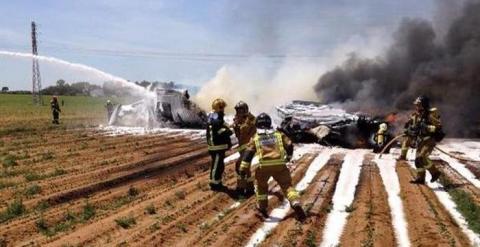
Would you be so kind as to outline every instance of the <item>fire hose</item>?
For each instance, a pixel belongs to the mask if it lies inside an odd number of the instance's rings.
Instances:
[[[381,158],[383,154],[394,142],[402,137],[403,137],[407,134],[401,134],[395,137],[389,142],[387,143],[381,151],[379,155],[379,158]]]
[[[456,159],[460,161],[471,162],[479,162],[478,160],[474,160],[466,158],[461,157],[457,155],[455,155],[440,148],[436,146],[435,145],[434,149],[452,158]],[[385,146],[381,151],[379,155],[379,158],[381,158],[384,152],[397,140],[407,135],[405,134],[400,134],[394,138],[389,142],[385,145]]]

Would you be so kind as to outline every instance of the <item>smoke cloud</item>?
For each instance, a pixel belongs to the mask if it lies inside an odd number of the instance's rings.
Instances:
[[[293,2],[284,0],[276,1],[270,0],[264,1],[247,0],[243,1],[228,1],[229,6],[225,6],[227,15],[223,22],[232,33],[232,37],[241,37],[243,41],[239,50],[251,56],[242,61],[236,61],[226,64],[220,68],[212,79],[204,83],[198,94],[193,98],[201,107],[207,110],[211,108],[211,102],[216,98],[224,98],[229,105],[227,111],[233,112],[233,107],[238,101],[242,100],[248,103],[253,113],[268,112],[273,114],[275,106],[299,99],[306,100],[318,100],[312,88],[320,76],[335,64],[344,60],[348,53],[363,48],[360,54],[367,57],[376,56],[386,41],[386,36],[383,29],[376,27],[363,29],[368,34],[364,36],[351,32],[351,23],[338,21],[338,15],[350,17],[349,21],[354,20],[349,8],[330,4],[320,1],[310,0]],[[335,37],[331,36],[330,29],[335,26],[337,32]]]
[[[316,81],[324,70],[313,64],[287,61],[279,68],[272,72],[267,69],[262,65],[257,67],[253,61],[249,64],[235,65],[226,65],[216,72],[215,77],[206,83],[201,89],[194,100],[204,109],[211,109],[211,103],[214,98],[222,98],[226,100],[229,107],[226,109],[232,113],[234,104],[241,100],[248,103],[253,113],[257,114],[261,112],[272,112],[275,106],[295,99],[316,100],[315,94],[311,87],[314,81]]]
[[[386,113],[392,111],[404,111],[412,109],[412,103],[416,96],[423,94],[430,97],[433,105],[439,108],[443,118],[446,131],[449,136],[465,137],[480,136],[480,14],[480,1],[474,0],[465,3],[461,11],[448,4],[440,4],[438,13],[443,13],[446,18],[443,22],[439,23],[418,19],[404,19],[393,36],[393,43],[382,56],[372,59],[366,58],[353,54],[341,65],[329,71],[321,76],[314,88],[319,100],[324,103],[341,103],[347,110],[379,113]],[[437,14],[434,21],[439,19]]]

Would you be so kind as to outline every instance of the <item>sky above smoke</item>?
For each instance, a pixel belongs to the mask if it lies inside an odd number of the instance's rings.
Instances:
[[[321,1],[308,0],[300,1],[255,1],[251,0],[239,1],[228,0],[212,1],[148,1],[107,0],[67,1],[55,0],[35,1],[20,0],[16,1],[1,1],[0,6],[0,50],[30,52],[30,21],[34,20],[39,23],[39,54],[57,57],[68,61],[90,65],[115,75],[131,80],[170,80],[199,85],[209,81],[225,66],[241,67],[253,60],[267,73],[294,61],[313,63],[323,66],[324,61],[335,51],[339,54],[347,53],[351,48],[372,40],[375,35],[382,37],[391,32],[403,17],[423,17],[431,20],[434,7],[433,0],[419,1],[383,1],[379,0]],[[27,59],[15,59],[0,57],[0,85],[6,85],[14,89],[30,89],[31,61]],[[51,85],[59,78],[74,81],[88,80],[101,83],[101,79],[88,74],[69,70],[52,64],[40,64],[45,85]]]
[[[454,3],[441,0],[437,8],[436,17],[431,21],[415,18],[408,18],[403,20],[396,29],[392,36],[393,40],[390,46],[378,56],[370,59],[354,54],[340,65],[322,75],[315,86],[316,93],[320,101],[326,103],[339,103],[349,110],[354,110],[379,113],[386,113],[390,111],[405,111],[413,108],[412,102],[417,96],[422,94],[430,97],[434,106],[438,107],[445,120],[444,125],[447,133],[451,136],[480,136],[480,100],[479,96],[480,88],[480,14],[480,0],[471,0],[464,3],[460,1]]]

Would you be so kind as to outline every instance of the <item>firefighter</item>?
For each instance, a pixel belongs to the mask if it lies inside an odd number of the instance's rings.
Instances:
[[[437,142],[441,141],[445,135],[443,132],[440,117],[437,108],[431,108],[429,99],[425,96],[419,96],[414,102],[416,110],[411,116],[406,125],[406,129],[405,133],[407,134],[409,141],[416,141],[416,154],[415,158],[416,174],[416,178],[409,182],[416,184],[425,184],[425,178],[426,170],[428,170],[432,176],[431,182],[435,182],[442,175],[429,158],[429,156],[432,152]],[[401,158],[405,158],[406,152],[402,151]]]
[[[53,118],[52,123],[55,124],[59,124],[59,115],[61,111],[58,101],[57,96],[53,96],[51,102],[50,101],[52,113]]]
[[[109,100],[108,99],[106,104],[107,114],[107,121],[109,122],[111,117],[113,113],[114,107],[113,103]]]
[[[224,111],[227,103],[222,99],[215,99],[212,104],[212,112],[208,116],[206,134],[209,154],[210,154],[212,159],[210,175],[210,188],[215,191],[223,190],[225,188],[222,183],[222,178],[224,170],[224,164],[225,152],[232,147],[230,137],[233,133],[225,122],[224,119]]]
[[[255,171],[257,209],[263,217],[268,217],[267,207],[268,209],[268,181],[271,176],[278,183],[281,188],[283,193],[289,201],[292,208],[295,212],[299,220],[305,219],[305,213],[299,201],[299,194],[292,186],[292,180],[290,172],[285,164],[291,159],[293,152],[293,145],[290,139],[280,131],[272,129],[272,122],[270,116],[264,113],[257,116],[256,122],[257,132],[249,142],[242,161],[240,169],[241,176],[245,176],[250,169],[251,161],[255,155],[259,155],[259,164]]]
[[[237,193],[245,195],[252,195],[254,192],[254,185],[253,178],[251,175],[250,170],[248,170],[244,177],[240,175],[240,167],[243,156],[247,145],[250,140],[256,132],[255,121],[255,117],[249,111],[248,105],[245,102],[241,101],[236,104],[235,109],[236,113],[234,119],[233,127],[235,135],[238,140],[238,147],[236,151],[239,153],[239,157],[235,164],[235,168],[237,175]]]
[[[381,152],[384,147],[385,144],[386,146],[387,138],[388,138],[387,135],[388,125],[385,123],[381,123],[379,126],[378,130],[375,135],[374,138],[375,144],[374,149],[374,153],[378,153]]]

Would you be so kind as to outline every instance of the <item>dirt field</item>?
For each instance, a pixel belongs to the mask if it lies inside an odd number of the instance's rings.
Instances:
[[[381,160],[369,151],[332,148],[310,145],[297,146],[296,151],[304,153],[289,164],[295,186],[302,188],[301,199],[308,214],[307,220],[301,224],[295,219],[274,181],[270,183],[269,219],[260,218],[255,210],[255,197],[239,198],[234,192],[236,177],[232,158],[228,158],[224,181],[230,190],[214,193],[208,187],[209,159],[202,131],[122,129],[57,126],[39,129],[3,132],[0,138],[2,161],[0,176],[0,246],[252,246],[316,246],[320,245],[359,246],[406,246],[405,241],[412,246],[478,246],[480,227],[480,192],[476,170],[480,162],[454,164],[435,154],[435,162],[445,174],[440,184],[414,185],[408,182],[414,176],[413,161],[395,163],[395,155],[385,155]],[[332,215],[338,218],[331,222]],[[399,192],[395,192],[395,183]]]

